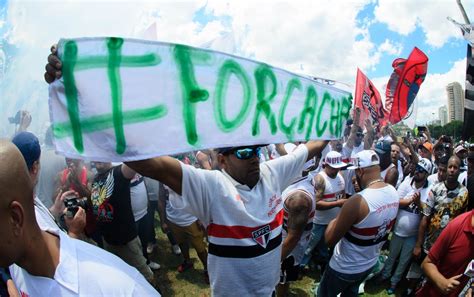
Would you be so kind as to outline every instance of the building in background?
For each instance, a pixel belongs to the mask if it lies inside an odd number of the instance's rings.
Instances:
[[[448,122],[448,110],[446,106],[444,105],[438,109],[438,112],[440,124],[442,126],[446,125]]]
[[[448,122],[455,121],[453,120],[464,121],[464,93],[460,83],[456,82],[452,82],[446,86],[447,95],[448,101]]]

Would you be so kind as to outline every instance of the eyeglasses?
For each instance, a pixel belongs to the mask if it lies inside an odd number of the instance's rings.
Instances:
[[[358,137],[362,137],[365,135],[361,132],[357,132],[356,135]]]
[[[255,156],[259,156],[261,148],[259,147],[255,147],[253,148],[243,148],[234,150],[233,153],[238,159],[245,160],[249,159]]]

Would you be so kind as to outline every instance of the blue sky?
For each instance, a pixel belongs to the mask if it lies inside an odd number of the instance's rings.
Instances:
[[[452,67],[454,62],[465,57],[466,53],[465,44],[464,40],[457,38],[450,38],[442,47],[438,48],[434,47],[426,42],[425,35],[421,27],[418,25],[414,31],[407,35],[403,35],[390,30],[387,24],[379,22],[375,22],[368,27],[369,33],[374,43],[380,45],[386,39],[395,40],[403,45],[400,57],[407,57],[415,46],[425,52],[430,57],[429,68],[429,72],[442,73],[449,71]],[[396,56],[387,54],[381,58],[379,63],[375,69],[366,72],[369,77],[375,77],[384,76],[392,71],[391,63]],[[374,17],[374,9],[378,3],[374,2],[366,5],[358,14],[357,19],[361,24],[368,19],[373,21]],[[457,21],[462,21],[459,17]]]
[[[396,57],[406,58],[415,45],[429,56],[428,74],[417,97],[418,112],[414,114],[411,122],[423,123],[437,118],[438,107],[446,104],[445,86],[452,81],[458,81],[464,86],[466,44],[459,31],[446,17],[462,22],[462,17],[454,0],[353,0],[349,1],[305,0],[280,1],[264,0],[259,1],[241,0],[151,1],[82,1],[78,0],[60,1],[16,1],[0,0],[0,36],[3,47],[12,58],[4,79],[0,83],[0,119],[5,119],[19,109],[33,110],[37,119],[33,124],[40,133],[49,122],[47,106],[44,101],[47,96],[47,87],[42,81],[43,68],[50,45],[65,37],[100,36],[116,36],[151,39],[207,47],[268,63],[294,72],[332,79],[345,83],[352,92],[357,68],[361,68],[376,85],[382,95],[386,92],[384,87],[392,71],[391,63]],[[468,14],[474,20],[474,0],[462,0]],[[144,33],[151,25],[157,30],[153,37]],[[0,134],[9,133],[8,125],[0,124]]]

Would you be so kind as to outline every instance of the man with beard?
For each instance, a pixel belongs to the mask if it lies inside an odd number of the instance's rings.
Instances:
[[[365,150],[355,155],[352,168],[355,172],[358,183],[363,190],[346,201],[335,219],[330,222],[325,233],[326,243],[330,246],[335,246],[334,253],[322,277],[318,290],[317,296],[336,296],[340,293],[344,296],[358,296],[358,289],[361,282],[369,275],[377,261],[382,246],[387,239],[396,217],[398,211],[399,201],[398,195],[394,187],[385,183],[380,175],[379,158],[373,150]]]
[[[329,253],[328,248],[324,241],[324,235],[329,222],[335,218],[346,201],[344,178],[338,173],[342,168],[348,165],[342,161],[342,155],[335,151],[331,151],[326,156],[324,160],[324,169],[314,177],[314,190],[316,202],[316,211],[314,217],[311,238],[304,253],[304,256],[301,262],[301,266],[307,265],[311,257],[313,249],[317,247],[319,257],[318,261],[324,269],[329,259]]]
[[[393,266],[398,257],[400,257],[395,271],[390,280],[391,285],[387,292],[389,295],[394,293],[395,289],[401,278],[411,259],[413,250],[417,239],[419,223],[420,223],[421,203],[426,203],[430,187],[427,178],[431,169],[431,163],[426,159],[422,158],[416,167],[415,174],[412,178],[407,178],[400,186],[397,191],[400,198],[399,207],[400,207],[395,225],[394,230],[390,243],[390,253],[385,263],[384,269],[381,276],[382,280],[386,280],[390,278]]]

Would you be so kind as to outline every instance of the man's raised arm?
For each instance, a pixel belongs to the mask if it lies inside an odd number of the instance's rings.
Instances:
[[[159,181],[171,188],[174,191],[181,196],[182,194],[182,181],[183,175],[181,165],[177,159],[166,156],[149,159],[137,161],[127,162],[125,164],[143,176],[146,176]]]
[[[325,140],[323,141],[319,140],[317,141],[309,141],[305,144],[308,150],[307,162],[308,161],[312,159],[317,155],[321,153],[329,142],[329,140]]]

